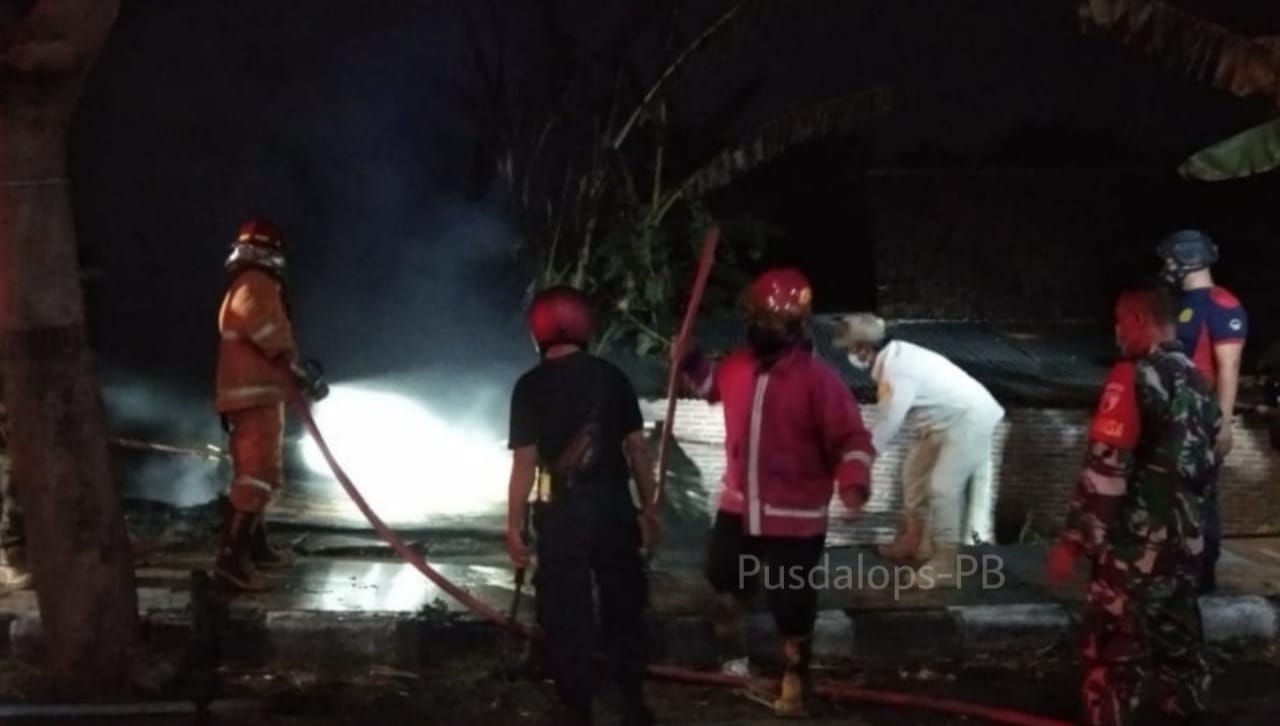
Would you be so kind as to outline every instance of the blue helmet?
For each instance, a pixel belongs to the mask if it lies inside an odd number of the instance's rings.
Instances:
[[[1218,247],[1209,236],[1200,230],[1187,229],[1175,232],[1162,240],[1157,247],[1157,256],[1166,264],[1163,271],[1165,279],[1171,283],[1177,284],[1189,273],[1208,268],[1218,261]]]

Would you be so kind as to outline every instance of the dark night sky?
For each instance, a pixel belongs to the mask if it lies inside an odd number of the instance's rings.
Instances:
[[[72,147],[77,224],[86,257],[101,273],[89,291],[96,343],[108,371],[144,372],[201,401],[212,374],[223,256],[239,219],[255,211],[279,219],[295,242],[294,295],[303,345],[341,378],[425,368],[507,381],[531,357],[519,326],[520,289],[502,266],[509,234],[491,203],[465,203],[460,194],[470,155],[470,132],[435,83],[468,72],[460,29],[437,1],[125,0],[118,26],[90,81],[74,126]],[[760,73],[767,89],[745,115],[743,129],[793,105],[884,82],[898,89],[895,112],[856,139],[871,166],[891,166],[925,146],[979,165],[1022,137],[1026,164],[1175,165],[1186,153],[1266,119],[1267,108],[1201,86],[1108,38],[1081,34],[1072,2],[1035,3],[1024,0],[775,0],[767,21],[743,32],[728,63],[698,88]],[[1280,30],[1280,9],[1235,1],[1189,4],[1257,34]],[[521,32],[530,2],[497,2],[509,26],[525,81],[537,83],[542,47],[536,35]],[[606,22],[623,0],[566,2],[586,30]],[[798,204],[777,212],[800,233],[824,223],[822,205]],[[805,176],[816,191],[826,186],[814,173],[842,173],[823,165],[761,172],[767,189],[769,174]],[[1093,159],[1079,159],[1071,139],[1107,139],[1112,150]],[[825,262],[812,241],[790,240],[792,257],[814,264]],[[692,4],[709,16],[722,1]],[[858,295],[827,291],[835,305]]]

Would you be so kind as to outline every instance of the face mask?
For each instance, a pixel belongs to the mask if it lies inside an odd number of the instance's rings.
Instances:
[[[853,353],[851,353],[847,356],[849,362],[855,369],[865,371],[870,368],[870,361],[865,360]]]
[[[1184,280],[1191,273],[1203,268],[1184,265],[1173,259],[1166,259],[1159,273],[1159,279],[1168,286],[1178,293],[1182,292]]]
[[[278,250],[267,249],[245,244],[238,244],[233,246],[232,252],[225,262],[226,267],[231,268],[240,265],[254,265],[265,268],[279,275],[283,275],[286,268],[286,261],[283,253]]]
[[[756,354],[762,357],[770,357],[780,352],[788,345],[789,341],[785,335],[774,329],[751,324],[747,330],[747,337],[749,345]]]

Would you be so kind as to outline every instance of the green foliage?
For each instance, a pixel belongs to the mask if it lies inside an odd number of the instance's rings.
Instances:
[[[1204,181],[1219,181],[1245,178],[1272,171],[1280,167],[1280,119],[1273,119],[1217,143],[1198,152],[1187,159],[1179,168],[1179,173],[1186,178]]]
[[[1083,21],[1162,61],[1168,66],[1179,69],[1195,80],[1243,98],[1261,97],[1274,108],[1280,107],[1280,40],[1275,37],[1251,37],[1191,13],[1177,4],[1158,0],[1079,0],[1078,13]],[[1273,120],[1239,133],[1194,154],[1178,170],[1186,178],[1204,181],[1218,181],[1244,178],[1271,171],[1280,166],[1280,121]]]
[[[458,4],[472,42],[478,88],[450,87],[481,133],[476,187],[495,181],[519,235],[516,256],[529,272],[529,294],[551,284],[567,283],[581,288],[599,302],[603,320],[600,347],[623,345],[645,355],[667,348],[691,287],[704,232],[716,221],[723,231],[704,306],[707,311],[734,305],[752,266],[776,231],[747,216],[715,219],[702,195],[725,186],[797,145],[846,131],[865,109],[883,110],[883,95],[849,97],[790,112],[754,133],[726,144],[720,131],[741,114],[761,84],[756,77],[722,90],[697,88],[695,95],[721,99],[703,127],[677,112],[678,89],[708,75],[686,73],[695,63],[711,64],[724,50],[721,36],[742,24],[756,5],[748,0],[720,0],[722,11],[707,19],[708,5],[673,2],[637,3],[618,25],[593,38],[578,37],[561,17],[555,0],[543,0],[543,31],[550,47],[550,86],[520,81],[507,72],[503,20],[490,9],[491,40],[481,37],[468,4]],[[635,58],[660,58],[653,67],[641,67]],[[685,14],[699,18],[691,33]]]
[[[1077,10],[1081,19],[1175,68],[1179,68],[1193,79],[1216,87],[1243,98],[1259,96],[1273,105],[1280,106],[1280,58],[1271,41],[1254,39],[1186,11],[1176,4],[1159,0],[1080,0]]]

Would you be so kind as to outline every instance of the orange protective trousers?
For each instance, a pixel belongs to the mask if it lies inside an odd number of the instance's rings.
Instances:
[[[231,428],[230,451],[234,469],[234,477],[229,494],[230,505],[236,510],[253,514],[261,513],[284,484],[282,455],[285,411],[283,402],[273,405],[253,407],[225,413]]]

